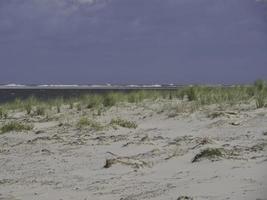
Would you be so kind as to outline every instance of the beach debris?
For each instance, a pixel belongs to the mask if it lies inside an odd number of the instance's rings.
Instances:
[[[227,122],[228,124],[228,121],[224,119],[220,119],[207,125],[207,128],[216,128],[224,126]]]
[[[50,155],[53,154],[50,150],[46,149],[43,149],[41,150],[42,154],[46,155]]]
[[[263,142],[259,143],[255,145],[254,145],[249,149],[253,152],[263,151],[267,146],[267,142]]]
[[[184,151],[182,150],[178,147],[177,146],[173,153],[169,156],[164,159],[167,160],[168,160],[177,156],[180,156],[184,154]]]
[[[7,149],[0,149],[0,153],[6,153],[10,151]]]
[[[41,134],[46,132],[42,130],[41,130],[39,130],[35,132],[36,135]]]
[[[231,118],[231,116],[238,115],[238,112],[232,111],[215,111],[208,114],[208,116],[209,118],[213,119],[224,116],[228,118]]]
[[[261,133],[265,136],[267,136],[267,131],[263,131],[265,132]]]
[[[226,115],[225,114],[224,112],[217,112],[219,111],[215,112],[209,113],[207,117],[213,119]]]
[[[60,137],[56,134],[52,136],[50,136],[36,137],[36,138],[29,140],[25,143],[30,144],[32,144],[40,140],[43,141],[49,141],[53,140],[62,141],[62,138]]]
[[[240,124],[241,123],[236,121],[234,122],[229,123],[234,126],[239,126]]]
[[[204,138],[201,138],[197,141],[198,143],[190,149],[194,149],[201,146],[208,144],[212,144],[213,143],[213,139],[212,141],[211,139],[207,137],[202,137]]]
[[[115,157],[116,158],[106,159],[106,161],[104,167],[105,168],[110,168],[112,165],[117,164],[127,165],[132,167],[133,168],[137,169],[142,168],[149,165],[148,163],[142,160],[136,159],[137,158],[133,158],[126,156],[119,156],[111,152],[106,152],[108,153]]]
[[[13,184],[19,182],[17,180],[13,180],[13,179],[0,179],[0,185],[4,185],[4,184]],[[0,194],[0,199],[2,199],[1,197],[1,194]],[[3,199],[4,199],[4,198]]]
[[[206,159],[213,161],[217,160],[222,157],[223,157],[223,149],[221,148],[207,148],[203,150],[199,153],[193,158],[192,163],[197,162],[205,158]]]
[[[149,139],[150,138],[146,135],[147,136],[142,137],[140,141],[145,142],[143,141],[148,141]]]
[[[178,200],[193,200],[193,197],[187,196],[181,196],[176,199]]]
[[[123,141],[127,139],[127,136],[125,135],[112,135],[108,136],[104,135],[99,135],[101,136],[98,136],[94,138],[90,139],[93,140],[97,142],[97,145],[107,145],[111,144],[115,142]]]

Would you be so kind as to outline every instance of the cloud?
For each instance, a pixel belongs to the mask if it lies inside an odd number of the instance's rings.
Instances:
[[[108,4],[108,0],[0,0],[0,42],[11,40],[27,41],[35,38],[54,39],[62,39],[75,36],[79,37],[81,34],[88,35],[89,30],[84,27],[88,26],[96,20],[96,14]]]

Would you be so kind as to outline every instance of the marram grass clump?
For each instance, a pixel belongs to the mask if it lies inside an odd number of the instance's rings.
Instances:
[[[262,108],[266,106],[267,94],[267,93],[263,92],[259,92],[261,93],[257,94],[255,98],[256,102],[256,107],[258,108]]]
[[[33,125],[26,124],[19,122],[14,121],[10,122],[2,126],[1,129],[0,133],[3,133],[1,134],[13,131],[19,132],[24,131],[28,131],[33,129]]]
[[[1,107],[0,108],[0,119],[4,118],[5,120],[7,118],[8,114],[6,110],[7,109],[5,109]]]
[[[46,114],[45,110],[46,112],[46,107],[44,106],[37,106],[36,108],[35,115],[39,116],[43,116]]]
[[[115,125],[126,128],[135,129],[137,128],[137,124],[135,122],[126,120],[119,118],[115,119],[112,119],[110,123],[111,125]]]
[[[228,87],[222,86],[217,86],[197,85],[180,87],[176,89],[166,90],[137,90],[124,92],[120,91],[114,91],[98,94],[90,94],[90,93],[76,97],[71,97],[67,98],[59,97],[55,99],[44,100],[33,97],[23,100],[18,99],[1,105],[9,113],[10,110],[25,110],[27,115],[36,115],[35,110],[37,106],[45,106],[47,110],[54,110],[58,113],[61,112],[65,105],[69,105],[68,108],[73,109],[77,104],[77,110],[81,111],[85,109],[89,109],[96,110],[100,108],[105,108],[106,110],[110,107],[126,103],[141,103],[145,100],[155,100],[159,99],[174,100],[180,100],[194,109],[188,109],[194,111],[195,111],[206,105],[216,104],[227,105],[235,105],[241,103],[255,102],[255,108],[267,107],[267,90],[266,81],[258,80],[252,85],[237,85]],[[194,107],[190,106],[194,104]]]
[[[82,119],[81,117],[77,123],[77,127],[80,129],[87,128],[93,129],[91,130],[98,131],[103,130],[104,126],[102,125],[98,122],[91,119],[89,119],[86,117],[82,117]]]
[[[265,81],[261,80],[258,80],[254,82],[254,93],[256,104],[256,108],[262,108],[266,106],[267,96],[267,86]]]

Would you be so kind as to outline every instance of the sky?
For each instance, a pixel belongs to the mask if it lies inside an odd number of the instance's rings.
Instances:
[[[239,83],[250,83],[257,79],[267,79],[267,2],[262,0],[107,0],[0,0],[0,83],[37,84],[102,84],[106,83],[121,84],[161,84],[175,83],[179,84],[198,83],[222,83],[226,84]]]

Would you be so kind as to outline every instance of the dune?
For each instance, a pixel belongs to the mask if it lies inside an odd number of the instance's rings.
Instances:
[[[164,199],[174,200],[189,199],[200,199],[221,200],[225,199],[246,200],[266,199],[267,181],[267,107],[256,109],[253,102],[222,106],[217,104],[207,105],[196,110],[184,109],[178,109],[176,114],[170,114],[174,107],[181,104],[181,100],[173,99],[148,99],[138,103],[120,103],[98,112],[93,109],[70,107],[66,105],[61,106],[60,112],[56,112],[56,108],[52,109],[48,115],[33,116],[19,110],[9,113],[9,117],[0,121],[1,126],[10,121],[15,121],[22,124],[31,124],[32,128],[21,130],[13,130],[0,134],[0,199],[19,199],[23,200],[34,199],[42,200],[55,199],[107,200]]]

